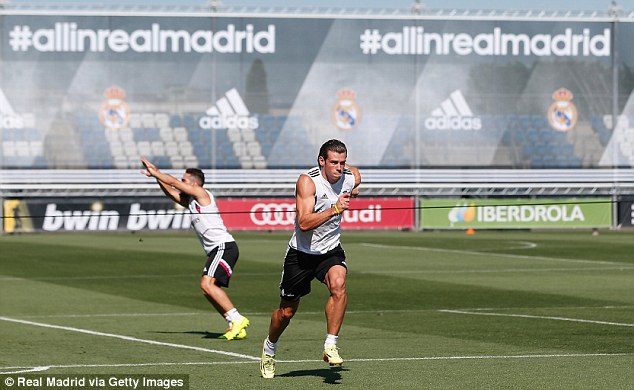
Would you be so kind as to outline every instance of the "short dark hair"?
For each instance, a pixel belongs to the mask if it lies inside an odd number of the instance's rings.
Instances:
[[[318,157],[323,157],[324,160],[327,160],[328,156],[328,152],[331,151],[337,153],[347,153],[347,149],[345,144],[341,141],[336,139],[330,139],[323,144],[320,149]]]
[[[203,171],[197,168],[187,168],[185,172],[186,173],[191,175],[198,182],[200,186],[203,186],[205,182],[205,177]]]

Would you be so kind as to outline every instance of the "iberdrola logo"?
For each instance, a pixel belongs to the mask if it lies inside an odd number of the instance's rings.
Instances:
[[[456,223],[470,222],[474,220],[476,216],[476,209],[475,204],[472,203],[468,205],[467,203],[463,203],[454,207],[449,211],[448,215],[448,219],[452,226]]]
[[[554,101],[550,106],[548,110],[548,119],[549,123],[554,130],[565,132],[573,129],[576,125],[578,116],[576,107],[574,103],[572,103],[573,96],[572,92],[565,88],[561,88],[553,93],[552,97]]]

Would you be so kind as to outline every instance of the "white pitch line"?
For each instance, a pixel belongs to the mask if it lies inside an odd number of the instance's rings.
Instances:
[[[517,359],[540,358],[580,357],[597,357],[620,356],[634,356],[634,354],[628,353],[616,353],[612,354],[606,353],[590,353],[588,354],[548,354],[526,355],[504,355],[462,356],[448,356],[428,357],[394,358],[359,359],[348,359],[345,361],[356,362],[405,361],[436,360],[462,360],[485,359]]]
[[[250,361],[229,361],[227,362],[189,362],[175,363],[177,362],[169,363],[166,362],[162,363],[141,363],[107,364],[86,364],[64,365],[52,365],[44,366],[26,367],[22,366],[16,367],[0,367],[0,375],[25,373],[46,371],[50,369],[61,368],[89,368],[112,367],[138,367],[161,366],[193,365],[209,365],[246,364],[244,363],[252,364],[256,362]],[[3,370],[18,370],[16,371],[5,371]]]
[[[511,269],[471,270],[384,270],[362,271],[349,271],[361,274],[401,274],[424,273],[446,274],[457,273],[500,273],[523,272],[538,272],[561,271],[575,271],[598,270],[634,270],[634,267],[626,265],[622,263],[610,263],[615,265],[611,267],[562,268]],[[111,279],[139,279],[169,277],[191,277],[191,275],[175,275],[171,276],[163,275],[144,275],[130,276],[123,275],[119,276],[108,276],[100,277],[96,276],[76,277],[40,277],[32,278],[10,277],[0,277],[0,282],[23,281],[43,281],[70,280],[88,280]],[[274,275],[279,276],[279,272],[274,272],[270,273],[241,273],[240,277]]]
[[[511,307],[489,308],[463,308],[460,310],[467,311],[489,311],[508,310],[535,309],[533,310],[541,309],[554,310],[552,309],[563,310],[583,310],[590,309],[588,310],[605,309],[633,309],[634,307],[633,305],[608,305],[606,306],[567,306],[545,307]],[[439,309],[428,309],[437,311]],[[455,309],[444,309],[447,310],[457,310]]]
[[[62,314],[40,315],[23,315],[20,317],[32,319],[61,318],[82,318],[115,317],[129,317],[160,316],[164,317],[177,316],[208,316],[209,312],[175,312],[173,313],[105,313],[83,314]],[[467,311],[515,310],[526,309],[540,309],[577,310],[616,309],[633,309],[633,305],[613,305],[609,306],[569,306],[547,307],[524,307],[472,308],[462,308]],[[374,314],[381,313],[385,314],[394,313],[412,313],[435,312],[442,311],[443,309],[390,309],[382,310],[378,309],[376,310],[347,310],[345,314]],[[324,315],[323,311],[301,311],[301,315]],[[270,312],[245,312],[250,316],[270,316]],[[444,309],[448,310],[454,309]]]
[[[203,313],[187,312],[183,312],[181,313],[105,313],[83,314],[69,314],[47,315],[32,315],[22,316],[22,317],[34,319],[37,318],[87,318],[110,317],[149,317],[158,316],[162,317],[175,316],[185,316],[208,315],[207,311]]]
[[[20,281],[24,280],[35,281],[45,281],[68,280],[97,280],[120,279],[144,279],[167,278],[180,278],[187,277],[191,278],[194,274],[185,274],[177,275],[179,274],[163,275],[151,275],[111,275],[89,276],[71,276],[49,277],[4,277],[0,278],[0,281]]]
[[[634,267],[622,266],[616,266],[612,267],[598,267],[570,268],[545,268],[525,269],[521,268],[499,269],[471,270],[383,270],[361,271],[354,271],[352,272],[363,274],[448,274],[471,273],[510,273],[519,272],[523,273],[540,272],[558,272],[577,271],[581,272],[585,271],[608,270],[617,270],[621,271],[626,270],[634,270]]]
[[[485,312],[473,312],[457,310],[438,310],[441,312],[457,314],[477,315],[486,316],[514,317],[520,318],[543,319],[555,320],[564,321],[586,323],[590,323],[615,326],[634,327],[634,324],[612,322],[580,319],[563,317],[547,316],[524,315],[520,314],[489,313]]]
[[[496,250],[507,250],[528,249],[533,249],[539,246],[538,245],[538,244],[532,242],[526,241],[509,241],[510,243],[514,243],[521,244],[518,246],[500,247],[479,249],[481,250],[479,251]]]
[[[69,280],[98,280],[121,279],[148,279],[171,278],[195,278],[197,274],[191,273],[193,274],[188,274],[158,275],[120,275],[98,276],[80,276],[68,277],[64,276],[56,277],[11,277],[13,276],[0,277],[0,281],[6,282],[17,281],[40,281],[44,282],[48,281]],[[245,272],[240,274],[241,277],[248,276],[259,276],[274,275],[279,276],[280,272],[252,273]]]
[[[11,369],[17,369],[17,371],[0,371],[0,375],[1,375],[28,373],[46,371],[52,367],[48,366],[38,366],[36,367],[12,367],[0,368],[0,370]]]
[[[380,248],[391,248],[413,250],[421,251],[442,252],[473,255],[495,257],[501,257],[522,259],[531,260],[543,260],[561,262],[584,263],[615,265],[628,265],[624,263],[606,261],[577,259],[557,258],[542,256],[534,256],[484,252],[461,250],[445,249],[441,248],[419,247],[407,246],[391,245],[368,243],[361,243],[358,245]]]
[[[513,247],[503,248],[506,249],[532,249],[537,247],[539,245],[537,244],[532,242],[526,241],[512,241],[510,242],[522,244],[518,247]]]
[[[483,355],[449,356],[407,357],[346,359],[346,363],[363,362],[388,362],[411,361],[432,361],[455,360],[487,360],[502,359],[569,358],[604,357],[623,357],[634,356],[632,353],[588,353],[584,354],[555,354],[515,355]],[[52,365],[44,366],[38,366],[28,367],[24,366],[10,367],[0,367],[0,375],[43,371],[51,369],[84,368],[136,367],[165,366],[194,365],[222,365],[245,364],[253,364],[258,363],[253,361],[228,361],[226,362],[174,362],[150,363],[97,364]],[[312,363],[322,363],[322,360],[312,359],[304,360],[277,360],[278,363],[289,364]],[[19,370],[17,371],[5,372],[5,370]]]
[[[0,316],[0,320],[47,328],[63,330],[87,334],[96,336],[109,337],[124,340],[154,345],[193,350],[203,352],[208,352],[222,355],[260,361],[260,357],[258,357],[242,354],[199,347],[180,344],[169,343],[143,339],[127,336],[94,331],[78,328],[55,325],[30,321],[23,320]]]

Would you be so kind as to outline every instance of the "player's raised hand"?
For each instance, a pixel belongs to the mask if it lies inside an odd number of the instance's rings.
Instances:
[[[154,176],[154,173],[158,171],[157,167],[148,160],[142,156],[141,160],[143,165],[145,169],[140,172],[146,176],[150,177]]]
[[[348,209],[350,205],[350,193],[346,192],[339,196],[337,203],[338,205],[338,209],[342,212]]]

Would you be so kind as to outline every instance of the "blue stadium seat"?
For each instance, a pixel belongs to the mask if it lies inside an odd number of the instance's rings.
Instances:
[[[197,123],[197,119],[194,114],[185,114],[182,119],[181,124],[181,126],[183,126],[189,129],[190,129],[198,127]]]
[[[132,128],[134,139],[136,141],[142,141],[147,140],[147,138],[146,133],[144,128]]]
[[[155,141],[159,141],[161,140],[159,128],[153,127],[149,128],[144,129],[145,134],[145,138],[140,140],[145,140],[150,142]]]
[[[534,155],[530,157],[530,162],[531,168],[542,168],[543,166],[543,164],[541,156],[535,155]]]
[[[522,156],[523,158],[527,158],[531,157],[534,153],[533,149],[532,144],[528,144],[526,143],[521,145]]]
[[[154,159],[153,163],[159,168],[163,168],[163,169],[172,167],[170,158],[166,156],[154,156],[153,159]]]
[[[546,117],[539,115],[541,116],[532,116],[532,127],[536,129],[546,129],[550,128],[548,121]]]
[[[202,132],[201,129],[194,127],[196,128],[187,128],[188,135],[190,142],[195,143],[200,142],[201,132]]]
[[[553,167],[557,165],[555,156],[551,154],[547,154],[542,156],[541,157],[541,167],[546,168],[548,168]]]
[[[48,163],[45,157],[43,156],[36,156],[32,164],[32,167],[38,169],[42,169],[47,168]]]
[[[171,125],[169,126],[173,128],[182,126],[183,121],[180,115],[173,114],[175,115],[171,115],[169,124]]]
[[[506,130],[503,133],[501,140],[501,144],[505,146],[507,146],[511,145],[512,141],[512,136],[510,131]]]

